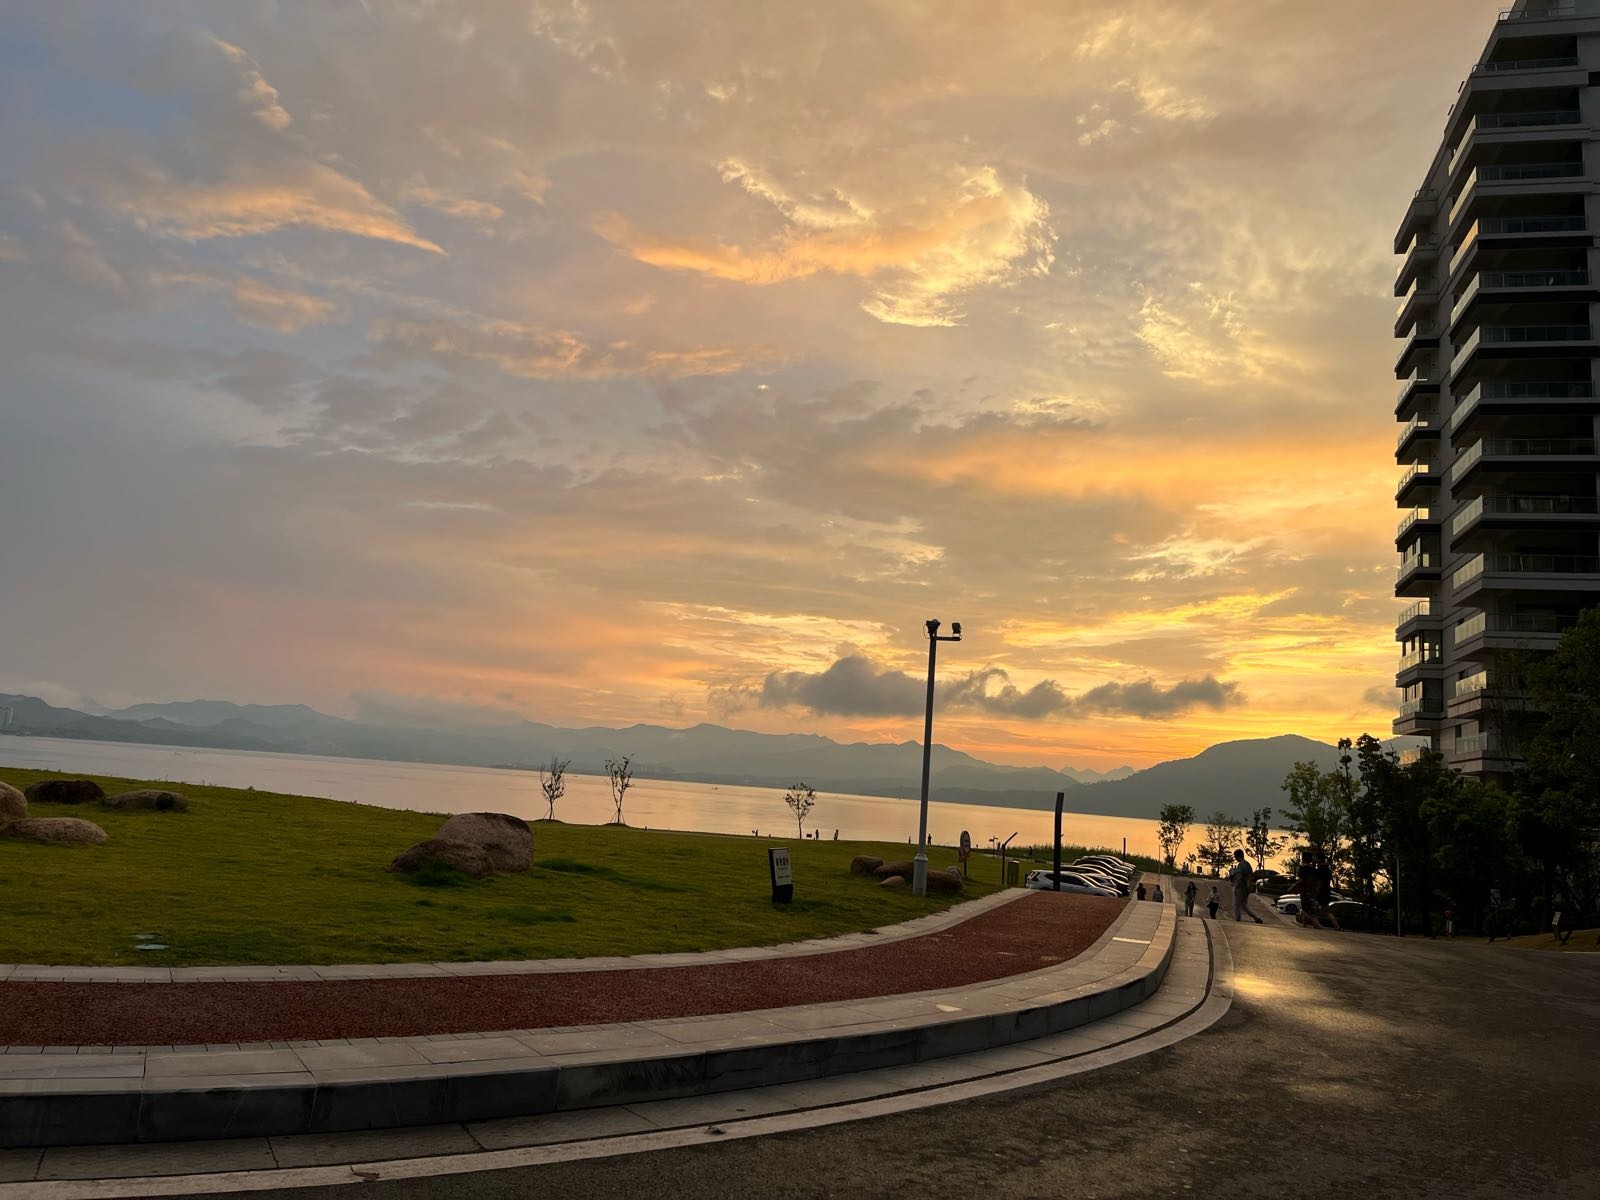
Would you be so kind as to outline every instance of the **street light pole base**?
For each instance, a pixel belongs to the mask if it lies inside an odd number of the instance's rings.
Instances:
[[[913,861],[913,872],[912,889],[915,896],[925,896],[927,889],[928,859],[925,849],[918,852]]]

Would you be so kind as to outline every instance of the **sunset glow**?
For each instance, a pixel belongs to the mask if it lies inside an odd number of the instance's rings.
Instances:
[[[1455,91],[1503,0],[911,2],[782,5],[631,0],[107,4],[64,0],[0,15],[0,501],[7,565],[0,573],[0,688],[66,704],[215,697],[357,713],[378,699],[426,714],[490,708],[561,726],[696,723],[897,743],[922,736],[901,680],[926,669],[925,618],[962,621],[966,640],[941,650],[939,741],[987,759],[1027,765],[1142,766],[1240,736],[1386,734],[1395,708],[1393,231]]]

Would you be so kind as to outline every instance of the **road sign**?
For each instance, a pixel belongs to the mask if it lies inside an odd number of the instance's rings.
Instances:
[[[959,855],[963,876],[967,875],[967,863],[970,855],[972,843],[970,832],[964,829],[960,834]]]

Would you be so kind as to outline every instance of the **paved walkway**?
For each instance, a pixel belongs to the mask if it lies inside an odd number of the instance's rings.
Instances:
[[[1113,922],[1083,954],[1050,967],[1019,960],[1020,972],[978,983],[893,995],[698,1017],[629,1021],[577,1028],[525,1028],[439,1037],[387,1037],[253,1047],[121,1048],[108,1053],[84,1046],[15,1048],[0,1057],[0,1145],[29,1146],[308,1133],[480,1119],[664,1099],[943,1058],[1058,1033],[1119,1012],[1150,997],[1160,985],[1172,952],[1177,917],[1168,906],[1134,903],[1118,909]],[[1087,909],[1085,897],[1017,893],[1018,899],[991,905],[971,921],[999,917],[1005,908],[1044,916]]]

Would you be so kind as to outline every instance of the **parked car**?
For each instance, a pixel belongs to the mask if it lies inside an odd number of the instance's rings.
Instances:
[[[1109,888],[1095,885],[1083,877],[1063,870],[1060,877],[1061,882],[1060,891],[1077,894],[1096,895],[1117,898],[1119,893]],[[1027,888],[1035,890],[1055,890],[1055,872],[1043,870],[1036,870],[1028,873],[1025,882]]]
[[[1086,863],[1096,864],[1104,868],[1106,872],[1123,878],[1130,878],[1138,873],[1138,869],[1131,864],[1107,855],[1085,855],[1078,861]]]
[[[1119,895],[1125,896],[1130,894],[1131,889],[1127,883],[1097,870],[1090,869],[1074,863],[1067,868],[1095,885],[1111,889]]]
[[[1392,915],[1385,913],[1374,906],[1357,900],[1332,900],[1327,908],[1343,929],[1365,932],[1392,929]]]
[[[1301,908],[1301,895],[1297,892],[1292,892],[1278,897],[1276,904],[1278,910],[1288,915],[1295,915],[1299,913]],[[1347,897],[1337,891],[1331,891],[1330,896],[1330,904],[1348,901]]]

